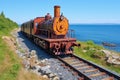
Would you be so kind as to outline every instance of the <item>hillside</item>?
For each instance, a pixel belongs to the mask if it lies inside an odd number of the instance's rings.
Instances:
[[[15,44],[16,40],[12,37],[11,33],[11,31],[12,33],[15,28],[19,28],[18,27],[17,23],[8,18],[6,18],[3,12],[0,15],[0,80],[44,80],[42,79],[35,74],[27,71],[23,68],[21,62],[22,64],[21,60],[22,61],[18,56],[16,53],[16,48],[17,50],[16,43]]]
[[[10,33],[13,29],[18,27],[17,23],[14,22],[8,18],[6,18],[3,12],[0,14],[0,80],[9,80],[7,79],[11,80],[15,80],[15,78],[17,74],[20,67],[20,64],[18,62],[18,60],[17,60],[15,55],[13,55],[13,51],[9,49],[8,45],[6,43],[2,38],[2,37],[8,35],[6,36],[10,36]]]
[[[0,35],[11,35],[8,33],[12,31],[10,30],[14,30],[13,29],[18,27],[17,23],[15,22],[14,22],[8,18],[6,18],[3,12],[0,14]]]

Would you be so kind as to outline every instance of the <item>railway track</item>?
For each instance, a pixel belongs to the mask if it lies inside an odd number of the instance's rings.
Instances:
[[[79,80],[120,80],[120,76],[116,75],[118,74],[112,73],[112,72],[101,67],[97,65],[86,60],[76,56],[77,55],[70,54],[72,55],[70,55],[64,56],[66,55],[62,56],[64,55],[60,56],[58,56],[56,57],[65,64],[62,66],[66,66],[73,70],[73,71],[77,73],[78,76],[80,76]]]
[[[45,50],[45,49],[41,47],[43,49],[48,53],[49,53],[55,57],[56,57],[66,65],[63,66],[68,66],[71,70],[75,72],[76,75],[76,72],[78,76],[80,76],[79,80],[120,80],[120,76],[114,73],[99,66],[84,59],[76,56],[77,55],[72,54],[68,55],[64,55],[58,56],[54,55],[53,53],[48,50]],[[38,44],[37,46],[39,46]]]

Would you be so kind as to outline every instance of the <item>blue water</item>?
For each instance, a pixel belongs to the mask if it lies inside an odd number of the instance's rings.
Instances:
[[[93,40],[96,44],[103,45],[100,43],[105,42],[112,43],[118,45],[115,47],[105,47],[105,48],[117,51],[118,52],[120,52],[120,25],[70,25],[70,29],[71,29],[75,30],[76,38],[79,40],[84,41]]]

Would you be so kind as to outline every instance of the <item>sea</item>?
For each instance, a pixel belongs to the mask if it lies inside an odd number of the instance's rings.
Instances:
[[[116,46],[117,47],[113,47],[103,46],[107,49],[108,49],[118,52],[120,52],[120,25],[118,24],[98,24],[100,25],[96,24],[72,24],[70,25],[70,29],[76,30],[75,31],[75,36],[77,39],[78,40],[82,41],[86,41],[90,40],[95,41],[93,42],[99,45],[102,45],[102,42],[106,42],[111,44],[115,44]]]

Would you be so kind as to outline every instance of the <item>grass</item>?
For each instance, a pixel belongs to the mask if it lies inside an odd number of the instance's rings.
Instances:
[[[46,80],[39,76],[34,73],[27,71],[26,72],[24,68],[23,68],[21,63],[22,61],[17,55],[13,49],[14,48],[13,45],[9,44],[7,44],[7,43],[11,42],[3,39],[2,38],[3,36],[7,36],[12,37],[10,33],[12,33],[10,32],[19,26],[14,22],[8,18],[6,18],[3,12],[0,14],[0,80]]]
[[[6,18],[3,12],[0,14],[0,80],[16,80],[17,74],[18,76],[18,71],[19,71],[21,66],[19,60],[19,58],[15,55],[14,51],[10,50],[10,48],[2,38],[2,36],[11,36],[10,33],[13,29],[18,27],[18,25],[14,22],[8,18]]]
[[[78,41],[79,44],[80,42],[81,46],[80,48],[76,47],[74,47],[75,51],[74,49],[75,54],[85,59],[95,63],[103,67],[118,73],[120,74],[120,66],[119,65],[115,65],[107,63],[105,60],[105,54],[99,50],[105,49],[102,47],[102,46],[94,44],[94,42],[92,41],[82,42]]]
[[[17,74],[18,76],[18,71],[19,71],[21,66],[19,60],[19,59],[15,53],[13,52],[15,51],[10,50],[10,49],[3,39],[1,37],[3,35],[0,34],[0,80],[16,80]],[[4,35],[6,35],[5,33]]]
[[[0,49],[0,80],[16,80],[16,77],[21,66],[19,60],[19,58],[15,55],[13,54],[14,52],[10,50],[8,46],[7,46],[5,42],[0,39],[0,46],[1,44]]]

